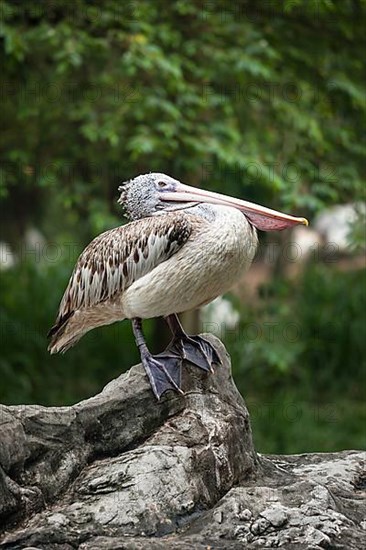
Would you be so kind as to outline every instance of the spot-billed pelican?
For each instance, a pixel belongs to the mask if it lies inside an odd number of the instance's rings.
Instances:
[[[307,219],[284,214],[246,201],[188,186],[164,174],[151,173],[136,177],[119,187],[121,194],[118,202],[124,207],[130,223],[105,232],[94,239],[80,255],[63,296],[55,324],[49,333],[51,339],[49,349],[51,353],[64,352],[73,345],[89,330],[124,319],[131,319],[137,346],[154,394],[159,399],[166,390],[171,389],[181,392],[181,366],[184,359],[205,370],[211,371],[213,363],[219,363],[218,355],[209,342],[198,336],[187,336],[176,314],[205,305],[228,290],[251,264],[257,247],[257,229],[267,231],[284,229],[299,224],[307,225]],[[142,319],[161,317],[165,318],[173,334],[173,340],[164,353],[153,356],[148,349],[142,331]]]

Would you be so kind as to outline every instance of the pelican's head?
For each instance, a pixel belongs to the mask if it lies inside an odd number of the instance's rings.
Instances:
[[[171,177],[161,173],[151,173],[138,176],[122,185],[118,189],[121,193],[118,202],[124,206],[127,216],[133,220],[155,215],[167,211],[182,210],[201,203],[229,206],[241,210],[253,226],[263,231],[280,230],[299,224],[309,225],[305,218],[292,216],[250,202],[186,185]]]
[[[183,209],[199,202],[198,200],[194,201],[183,201],[170,199],[166,202],[165,197],[167,193],[173,194],[178,192],[179,188],[182,184],[177,180],[169,176],[162,173],[150,173],[138,176],[122,184],[118,189],[121,193],[120,197],[118,201],[125,209],[127,217],[133,220],[158,214],[164,211],[171,211],[179,209]]]

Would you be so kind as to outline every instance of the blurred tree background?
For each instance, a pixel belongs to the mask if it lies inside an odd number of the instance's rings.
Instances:
[[[206,1],[167,0],[62,0],[34,1],[1,1],[2,122],[0,180],[2,257],[4,266],[0,278],[0,400],[5,403],[69,404],[98,392],[106,382],[139,361],[128,322],[95,330],[64,356],[48,356],[45,335],[54,320],[59,302],[77,255],[95,235],[121,223],[121,214],[116,204],[118,184],[140,173],[160,170],[192,185],[201,185],[312,219],[330,205],[364,201],[364,172],[365,75],[361,52],[365,49],[365,0]],[[362,447],[365,442],[365,278],[363,269],[341,270],[317,254],[294,280],[287,277],[282,261],[276,260],[270,282],[263,283],[255,300],[232,299],[242,316],[238,328],[222,334],[232,356],[235,380],[249,403],[258,450],[265,452],[297,452]],[[354,226],[353,248],[363,248],[365,230],[360,219]],[[267,327],[272,323],[277,328],[268,338],[261,329],[255,338],[248,338],[248,326]],[[154,320],[145,324],[152,347],[159,348]],[[291,323],[300,328],[297,337],[285,337],[282,328]],[[281,249],[289,236],[279,235],[277,243]]]

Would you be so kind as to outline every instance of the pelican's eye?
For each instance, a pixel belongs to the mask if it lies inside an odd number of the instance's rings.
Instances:
[[[158,185],[160,188],[164,188],[168,186],[168,183],[167,183],[163,181],[159,181],[158,184]]]

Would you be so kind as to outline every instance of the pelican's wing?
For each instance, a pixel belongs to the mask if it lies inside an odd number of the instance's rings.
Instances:
[[[192,230],[192,225],[185,215],[181,213],[167,213],[162,215],[142,219],[108,231],[98,236],[87,246],[78,259],[60,304],[58,315],[55,324],[48,334],[49,338],[54,335],[76,310],[91,307],[110,299],[121,293],[139,279],[176,253],[187,242]]]

